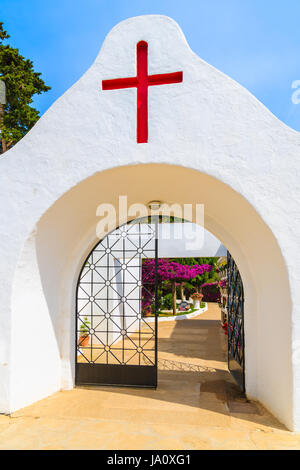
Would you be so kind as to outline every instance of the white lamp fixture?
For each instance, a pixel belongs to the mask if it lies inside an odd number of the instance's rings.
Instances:
[[[148,204],[149,209],[152,211],[156,211],[160,209],[162,202],[160,201],[156,201],[157,200],[153,201],[150,201]]]

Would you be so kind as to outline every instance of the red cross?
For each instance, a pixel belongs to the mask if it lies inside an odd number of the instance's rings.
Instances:
[[[137,73],[136,77],[121,78],[102,81],[102,90],[110,90],[126,88],[137,88],[137,143],[146,143],[148,140],[148,87],[156,85],[170,84],[182,82],[183,78],[183,72],[178,72],[163,74],[148,75],[148,44],[144,41],[137,42],[137,62]]]

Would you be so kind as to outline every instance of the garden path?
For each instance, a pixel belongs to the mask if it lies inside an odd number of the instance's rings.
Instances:
[[[159,324],[159,384],[157,390],[98,387],[83,387],[57,393],[9,416],[0,416],[0,449],[207,449],[300,449],[300,436],[289,432],[259,404],[248,401],[242,396],[227,370],[226,359],[226,338],[220,324],[220,311],[217,304],[210,304],[207,312],[193,319]]]

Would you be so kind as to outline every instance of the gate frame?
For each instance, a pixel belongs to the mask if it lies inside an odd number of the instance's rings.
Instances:
[[[86,381],[78,383],[79,370],[83,369],[77,361],[78,351],[78,298],[78,291],[82,272],[89,258],[98,245],[108,236],[122,227],[135,222],[142,226],[143,222],[139,223],[138,220],[143,218],[129,220],[123,224],[115,227],[93,246],[84,260],[78,275],[75,292],[75,346],[74,350],[75,358],[75,370],[74,383],[75,387],[87,385],[109,386],[137,388],[157,388],[158,360],[158,318],[157,314],[158,306],[158,274],[157,270],[158,266],[158,230],[159,216],[151,216],[150,223],[154,223],[154,240],[155,244],[154,248],[155,258],[155,301],[154,344],[154,360],[155,364],[151,366],[120,364],[82,364],[85,366],[96,367],[104,377],[104,382],[98,382],[98,375],[96,370],[92,381]],[[110,366],[114,368],[117,373],[116,376],[117,380],[113,383],[109,382],[110,373],[105,366]],[[137,366],[139,369],[139,373],[137,382],[133,384]],[[83,377],[87,376],[84,370],[80,372]],[[125,374],[124,366],[127,370],[127,374]]]
[[[237,265],[234,259],[227,249],[227,297],[226,308],[227,312],[228,338],[227,350],[228,370],[239,386],[244,394],[246,390],[245,383],[245,339],[244,316],[244,288],[242,279]],[[238,299],[237,305],[233,305],[234,309],[232,313],[232,301],[229,305],[229,299],[233,300],[230,294],[230,284],[229,282],[231,278],[230,272],[236,269],[236,278],[240,285],[241,290]],[[237,318],[239,310],[241,310],[241,321],[239,325],[239,332],[238,336],[241,340],[242,344],[241,353],[242,359],[237,354],[237,349],[241,349],[234,342],[230,340],[234,334],[234,332],[230,333],[230,318],[234,317],[235,321],[233,325],[233,330],[235,327]],[[235,347],[233,355],[231,353],[231,347]],[[233,265],[230,271],[229,268],[229,261]],[[233,362],[236,366],[235,369],[231,367]],[[233,295],[236,289],[232,288],[232,293]]]

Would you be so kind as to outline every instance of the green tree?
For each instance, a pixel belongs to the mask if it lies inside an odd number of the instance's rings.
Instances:
[[[19,54],[19,50],[3,43],[10,37],[4,29],[2,21],[0,23],[0,79],[6,84],[6,105],[0,105],[0,132],[1,136],[0,143],[0,154],[9,149],[23,137],[33,126],[39,118],[39,113],[35,108],[31,106],[33,95],[48,91],[50,87],[46,85],[41,78],[41,74],[34,71],[33,62]]]

